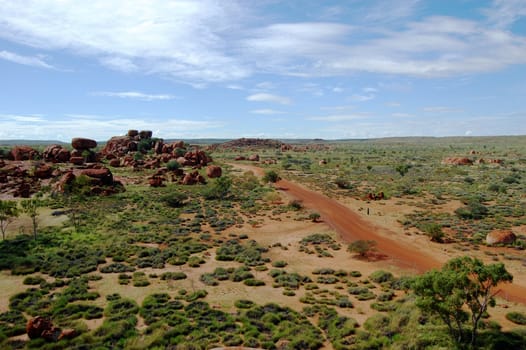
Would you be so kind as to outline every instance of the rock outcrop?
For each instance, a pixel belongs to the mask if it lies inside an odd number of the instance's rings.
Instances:
[[[63,146],[54,144],[55,145],[48,145],[44,150],[42,154],[43,159],[48,162],[59,163],[65,163],[69,161],[71,154],[70,156],[70,151],[64,148]]]
[[[222,168],[218,166],[213,165],[209,165],[206,170],[207,177],[212,178],[216,178],[221,177],[222,173]]]
[[[447,157],[443,159],[441,163],[444,165],[471,165],[474,163],[473,162],[470,158],[464,157]]]
[[[51,320],[47,318],[39,316],[36,316],[28,321],[26,325],[26,332],[29,338],[32,339],[42,338],[48,341],[58,341],[62,339],[74,338],[77,334],[73,329],[63,330],[59,328],[54,326]]]
[[[516,239],[516,235],[510,230],[495,230],[490,232],[489,232],[486,237],[486,242],[488,245],[501,244],[509,244],[513,243]]]
[[[37,159],[39,156],[39,152],[31,147],[27,146],[16,146],[11,149],[10,156],[9,158],[16,161],[21,161]]]

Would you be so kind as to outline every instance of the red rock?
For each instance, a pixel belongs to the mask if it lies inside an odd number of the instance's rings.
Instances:
[[[128,137],[132,137],[132,138],[139,135],[139,131],[137,130],[128,130],[127,135]]]
[[[221,177],[222,173],[222,171],[221,167],[213,165],[209,165],[206,170],[206,173],[209,178],[216,178]]]
[[[97,169],[85,169],[80,171],[80,175],[84,175],[94,179],[100,180],[100,183],[104,185],[112,185],[113,183],[113,176],[111,172],[108,168],[101,168]]]
[[[153,132],[152,131],[144,130],[139,132],[139,138],[142,139],[149,139],[153,136]]]
[[[50,330],[53,326],[51,321],[47,318],[41,317],[42,316],[37,316],[32,319],[29,320],[26,325],[26,332],[30,339],[35,339],[41,337],[43,332],[47,330]]]
[[[152,176],[152,177],[148,179],[149,185],[152,187],[159,187],[166,186],[163,184],[164,178],[160,176],[159,176]]]
[[[97,147],[97,143],[95,140],[84,138],[73,138],[71,143],[73,148],[79,150],[86,150],[91,149]]]
[[[508,244],[513,243],[516,239],[516,235],[510,230],[495,230],[490,232],[489,232],[486,237],[486,242],[488,245],[499,244]]]
[[[120,159],[116,158],[114,158],[110,160],[109,165],[113,167],[119,167],[121,166],[121,162]]]
[[[134,139],[127,136],[116,136],[108,140],[106,144],[102,150],[101,149],[101,154],[107,158],[110,153],[114,157],[121,157],[125,156],[129,152],[133,152],[137,151],[137,143]]]
[[[53,144],[55,145],[48,145],[44,150],[42,154],[43,160],[48,161],[56,163],[64,163],[69,161],[70,156],[70,152],[66,149],[60,145],[59,145]]]
[[[51,177],[53,172],[53,168],[47,164],[43,163],[45,164],[41,164],[36,168],[34,173],[35,177],[39,178],[40,179],[46,179]]]
[[[250,155],[248,158],[249,161],[259,161],[260,159],[259,155],[257,154],[252,154],[254,155]]]
[[[20,161],[36,159],[39,155],[38,151],[28,146],[16,146],[12,148],[11,153],[11,158],[16,161]]]
[[[69,163],[76,165],[80,165],[84,164],[84,157],[75,157],[71,156],[69,161],[71,162]]]
[[[447,157],[442,160],[442,164],[449,165],[472,165],[473,163],[474,162],[470,159],[465,157]]]
[[[242,156],[236,156],[235,159],[235,161],[241,161],[246,160],[246,157]]]
[[[182,166],[184,166],[188,165],[188,162],[186,158],[184,157],[179,157],[175,160]]]
[[[72,171],[67,171],[69,172],[64,173],[56,185],[56,189],[60,192],[65,192],[68,188],[68,186],[72,184],[76,177],[73,173]]]

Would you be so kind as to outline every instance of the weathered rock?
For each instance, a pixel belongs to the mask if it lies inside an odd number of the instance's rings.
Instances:
[[[182,166],[190,165],[189,164],[189,163],[185,157],[179,157],[175,160]]]
[[[221,167],[213,165],[209,165],[206,170],[206,173],[209,178],[216,178],[221,177],[222,173],[222,171]]]
[[[319,161],[319,164],[320,166],[328,164],[326,163],[328,162],[324,159],[323,159]]]
[[[148,179],[149,185],[152,187],[161,187],[165,186],[164,183],[163,183],[165,179],[161,176],[154,175]]]
[[[28,321],[26,325],[26,332],[30,339],[42,338],[48,341],[58,341],[62,339],[66,339],[75,337],[77,335],[76,331],[72,329],[64,330],[64,331],[59,328],[54,326],[50,319],[39,316],[36,316]]]
[[[72,164],[76,165],[80,165],[84,164],[84,157],[72,156],[69,161]]]
[[[499,244],[509,244],[513,243],[516,239],[516,235],[510,230],[495,230],[490,232],[489,232],[486,237],[486,242],[488,245]]]
[[[121,165],[121,160],[118,158],[114,158],[110,160],[109,165],[113,167],[120,167]]]
[[[447,165],[472,165],[473,163],[474,162],[470,159],[465,157],[447,157],[442,160],[442,164]]]
[[[47,179],[51,177],[53,172],[53,168],[47,164],[46,163],[42,163],[44,164],[41,164],[35,169],[34,176],[40,179]]]
[[[154,169],[159,167],[160,165],[160,159],[156,158],[155,158],[153,159],[152,159],[145,161],[144,166],[144,168],[149,169]]]
[[[137,130],[135,130],[131,129],[133,130],[128,130],[127,135],[128,137],[132,137],[132,138],[139,135],[139,131]]]
[[[44,150],[42,156],[45,161],[47,161],[55,163],[63,163],[68,162],[71,155],[69,150],[66,149],[60,145],[48,145]]]
[[[198,166],[205,166],[209,163],[212,162],[212,158],[209,156],[203,151],[196,149],[197,150],[186,152],[184,156],[186,160],[186,164],[183,165]]]
[[[59,192],[63,193],[67,191],[69,186],[73,183],[76,178],[72,171],[67,171],[69,172],[64,173],[57,183],[55,189]]]
[[[111,172],[108,168],[102,167],[104,168],[94,168],[81,170],[79,174],[84,175],[97,180],[96,183],[99,183],[103,185],[113,185],[113,176]]]
[[[86,150],[91,149],[97,147],[97,143],[95,140],[84,138],[73,138],[71,144],[74,149],[79,150]]]
[[[194,171],[190,173],[188,173],[186,174],[183,179],[182,184],[185,185],[193,185],[199,183],[203,184],[207,182],[206,181],[204,177],[197,172],[199,171]]]
[[[249,156],[248,159],[250,161],[259,161],[260,159],[259,155],[257,154],[253,154]]]
[[[241,161],[246,160],[246,157],[244,156],[236,156],[235,159],[235,161]]]
[[[16,161],[20,161],[37,159],[39,155],[38,151],[28,146],[16,146],[11,149],[11,156],[10,158]]]
[[[142,139],[149,139],[153,136],[153,132],[148,130],[144,130],[139,132],[139,138]]]
[[[127,136],[116,136],[108,140],[105,146],[100,153],[108,159],[109,154],[113,157],[121,157],[125,156],[129,152],[133,152],[137,151],[137,143],[134,139]]]

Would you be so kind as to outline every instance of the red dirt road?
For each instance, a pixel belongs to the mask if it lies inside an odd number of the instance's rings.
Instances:
[[[346,241],[351,242],[355,240],[376,240],[378,251],[387,255],[394,265],[406,269],[412,269],[421,273],[434,268],[439,268],[443,263],[421,250],[417,251],[412,246],[404,244],[394,239],[395,233],[384,228],[380,228],[367,221],[350,209],[337,201],[317,192],[313,191],[293,182],[286,180],[281,180],[276,183],[277,188],[285,192],[290,196],[301,201],[305,207],[315,210],[320,214],[322,219]],[[499,295],[507,300],[526,304],[526,288],[516,284],[501,285]],[[388,238],[389,235],[393,235],[393,239]],[[378,234],[379,230],[384,234]]]
[[[336,231],[347,243],[356,240],[376,240],[379,252],[387,255],[392,264],[404,269],[409,269],[421,273],[434,268],[440,268],[445,261],[439,261],[432,256],[414,246],[396,240],[396,233],[385,228],[381,228],[366,220],[352,210],[337,201],[317,192],[306,188],[294,182],[282,179],[275,184],[277,188],[295,199],[301,200],[304,206],[319,213],[324,222]],[[526,287],[515,284],[507,284],[500,286],[500,296],[509,301],[526,304]],[[263,169],[255,166],[238,164],[230,164],[239,169],[252,171],[259,176],[263,176]]]

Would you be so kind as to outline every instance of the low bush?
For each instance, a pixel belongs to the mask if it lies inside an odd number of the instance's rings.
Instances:
[[[519,312],[508,312],[505,317],[512,322],[521,325],[526,325],[526,314]]]

